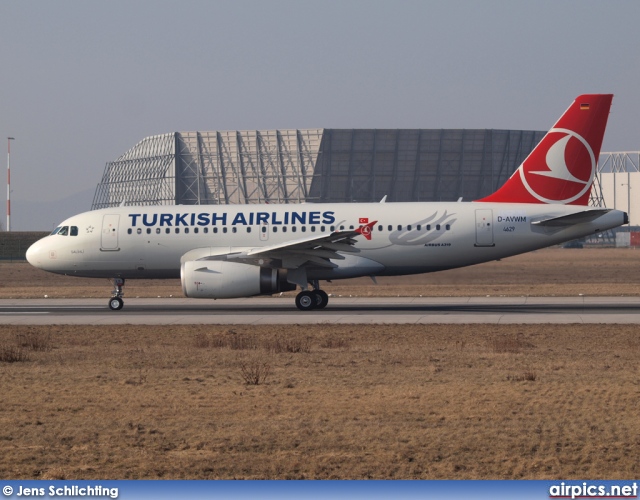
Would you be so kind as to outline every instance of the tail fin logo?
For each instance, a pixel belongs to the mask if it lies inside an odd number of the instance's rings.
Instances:
[[[592,185],[596,174],[597,162],[613,98],[613,94],[586,94],[577,97],[565,112],[508,180],[494,193],[478,201],[482,202],[567,204],[587,206]]]
[[[521,180],[524,186],[531,195],[540,201],[546,203],[559,203],[568,204],[582,197],[591,187],[596,171],[596,159],[592,148],[585,139],[573,131],[562,128],[555,128],[550,130],[538,147],[535,155],[531,155],[519,168]]]

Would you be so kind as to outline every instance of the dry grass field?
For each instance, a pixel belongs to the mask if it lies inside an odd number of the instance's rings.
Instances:
[[[636,326],[563,325],[547,326],[438,325],[434,326],[389,326],[247,327],[201,326],[131,327],[117,330],[89,326],[0,328],[0,343],[5,351],[18,347],[28,360],[0,364],[2,403],[0,411],[0,477],[57,479],[114,478],[520,478],[630,478],[639,476],[640,418],[639,336]]]
[[[392,478],[396,479],[521,478],[628,478],[640,476],[640,383],[638,326],[629,325],[514,325],[234,326],[143,326],[110,327],[86,326],[0,326],[0,477],[53,479],[194,478]],[[465,269],[400,279],[380,279],[377,287],[368,280],[339,281],[327,287],[331,293],[349,295],[638,295],[640,288],[640,250],[552,249]],[[0,297],[108,297],[108,281],[49,276],[24,264],[0,264]],[[126,296],[181,296],[178,281],[130,283]]]

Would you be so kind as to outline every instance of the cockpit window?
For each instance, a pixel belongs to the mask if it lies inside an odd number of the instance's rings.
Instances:
[[[73,236],[77,236],[78,234],[78,227],[76,226],[71,226],[70,229],[70,235]]]
[[[60,231],[61,227],[59,226],[60,227],[56,227],[51,233],[51,235],[55,235],[56,234]]]
[[[57,233],[58,235],[67,236],[69,232],[69,228],[68,226],[64,226],[60,228],[60,229]]]

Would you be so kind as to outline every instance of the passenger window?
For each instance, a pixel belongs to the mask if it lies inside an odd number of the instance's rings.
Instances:
[[[178,234],[180,233],[180,230],[177,226],[175,229],[175,233]]]
[[[68,226],[63,226],[65,227],[61,227],[59,232],[57,233],[58,235],[67,236],[68,234]]]
[[[232,230],[233,233],[236,233],[237,232],[237,228],[235,227],[233,227]]]
[[[285,226],[282,227],[282,232],[287,232],[287,227]]]
[[[407,231],[408,229],[410,231],[412,228],[411,224],[410,226],[409,224],[407,227]]]
[[[431,226],[430,224],[426,226],[426,230],[429,231],[431,230]]]
[[[335,231],[335,226],[331,226],[330,229],[332,232]]]
[[[398,225],[397,228],[398,230],[402,230],[402,225]]]
[[[151,234],[151,228],[147,228],[146,232],[148,233],[146,234]]]
[[[223,227],[223,233],[227,233],[227,227]]]
[[[388,231],[392,231],[393,230],[392,225],[388,225]]]
[[[214,229],[213,227],[213,232],[216,233],[218,233],[218,229],[216,226]]]
[[[156,228],[156,234],[160,234],[161,231],[160,228]]]
[[[275,234],[276,233],[278,228],[277,226],[274,226],[272,230]]]
[[[311,232],[315,232],[316,231],[316,227],[315,226],[311,226]]]
[[[208,227],[205,227],[203,230],[204,233],[207,234],[208,234]]]
[[[261,228],[261,232],[264,233],[268,232],[267,231],[267,230],[266,226],[262,226]]]
[[[188,227],[184,229],[184,233],[187,234],[189,233],[189,229]]]
[[[378,231],[382,231],[383,230],[383,226],[381,225],[378,226]]]
[[[194,233],[197,234],[199,233],[199,228],[195,227],[197,228],[194,228]]]
[[[321,232],[325,232],[325,227],[323,226],[321,226],[320,230]]]
[[[445,226],[446,230],[450,230],[450,225],[448,224]]]
[[[421,225],[417,225],[416,230],[420,231],[421,229]]]
[[[77,236],[78,234],[78,227],[76,226],[71,226],[71,231],[70,235],[73,236]]]
[[[437,226],[436,224],[436,230],[438,230],[438,232],[441,228],[442,227],[438,224]]]
[[[247,228],[247,233],[251,233],[251,227],[247,227],[246,230]]]
[[[170,228],[166,228],[165,233],[168,234],[170,233]]]
[[[137,230],[137,234],[141,234],[142,232],[141,228],[138,228]]]
[[[132,234],[132,230],[130,227],[127,231],[128,234]]]
[[[301,229],[302,232],[306,232],[306,226],[302,226]]]
[[[297,231],[297,227],[295,226],[292,227],[292,232],[296,232]]]

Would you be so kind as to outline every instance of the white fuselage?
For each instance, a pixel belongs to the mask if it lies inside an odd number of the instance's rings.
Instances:
[[[68,219],[60,225],[68,229],[41,239],[29,249],[27,256],[30,263],[49,272],[87,277],[130,278],[180,278],[181,259],[188,251],[193,261],[201,256],[224,255],[276,245],[342,230],[350,230],[375,221],[369,240],[363,235],[356,236],[355,253],[345,254],[345,259],[331,261],[338,267],[330,268],[307,264],[307,278],[316,280],[347,278],[366,275],[401,275],[430,272],[470,265],[506,257],[564,242],[619,226],[625,222],[625,213],[613,210],[588,222],[552,226],[536,225],[535,222],[591,210],[584,206],[508,203],[454,202],[450,203],[406,203],[171,206],[135,207],[119,207],[86,212]]]

